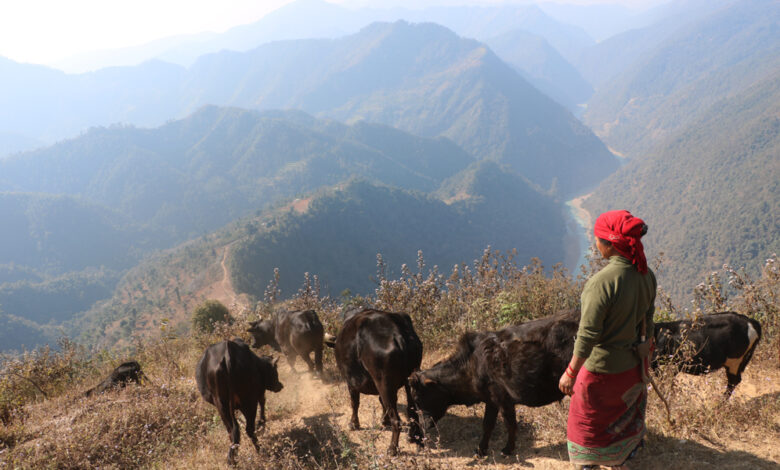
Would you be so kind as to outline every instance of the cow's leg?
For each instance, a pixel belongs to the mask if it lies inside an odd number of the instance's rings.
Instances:
[[[391,427],[391,421],[388,413],[388,409],[386,403],[382,400],[381,393],[379,396],[380,405],[382,406],[382,418],[381,425],[386,429]]]
[[[240,440],[240,430],[232,407],[229,388],[227,387],[228,379],[227,374],[221,373],[223,369],[219,369],[213,382],[213,387],[218,392],[214,394],[215,404],[228,433],[231,437],[231,445],[227,457],[227,461],[229,465],[235,464],[235,456]]]
[[[351,430],[360,430],[360,425],[358,416],[358,412],[360,401],[360,394],[357,390],[349,389],[352,408],[352,415],[350,425]]]
[[[310,372],[311,373],[315,370],[314,368],[314,364],[311,359],[310,356],[310,352],[306,352],[305,354],[301,354],[301,357],[307,365],[309,373]]]
[[[517,424],[514,405],[510,402],[507,402],[502,405],[502,413],[506,426],[508,436],[506,444],[501,452],[506,456],[512,455],[515,447],[516,439]]]
[[[422,432],[417,414],[417,410],[412,397],[408,380],[404,385],[407,402],[407,417],[409,420],[410,425],[409,432],[409,442],[416,443],[419,447],[423,447]]]
[[[260,409],[260,426],[264,426],[266,421],[265,408],[265,394],[264,392],[259,396],[258,401],[258,402]]]
[[[486,455],[492,433],[495,426],[498,413],[498,409],[493,403],[486,403],[483,420],[483,433],[477,451],[477,455],[482,456]]]
[[[292,372],[297,374],[297,372],[295,368],[296,357],[296,353],[294,352],[288,352],[290,353],[286,353],[286,357]]]
[[[726,371],[727,379],[727,387],[725,395],[727,399],[731,396],[735,388],[741,381],[741,374],[733,374],[728,370]]]
[[[246,432],[253,444],[257,452],[259,453],[259,446],[257,438],[255,434],[255,422],[257,410],[257,403],[251,403],[251,405],[244,406],[241,410],[245,418],[246,422]]]
[[[400,433],[400,418],[397,409],[397,389],[395,389],[387,383],[387,380],[384,380],[379,383],[377,388],[380,394],[380,398],[382,402],[386,407],[385,416],[388,418],[391,425],[392,431],[391,443],[388,449],[389,455],[396,455],[398,452],[398,445]]]
[[[315,369],[322,379],[323,367],[323,346],[321,343],[314,349],[314,359]]]

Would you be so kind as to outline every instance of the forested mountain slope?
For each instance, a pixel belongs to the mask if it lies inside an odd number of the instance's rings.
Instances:
[[[355,293],[369,293],[377,286],[369,277],[376,269],[376,254],[381,253],[388,266],[386,275],[398,275],[403,263],[416,270],[417,251],[422,250],[428,267],[439,266],[441,272],[448,272],[454,264],[471,263],[488,246],[503,251],[518,249],[518,262],[526,263],[533,257],[541,258],[548,266],[563,260],[562,242],[564,223],[561,210],[553,201],[529,187],[526,181],[492,163],[486,162],[468,170],[466,175],[451,183],[449,191],[458,196],[449,205],[437,198],[357,181],[314,195],[304,212],[291,211],[278,217],[269,231],[261,231],[238,244],[232,252],[230,265],[233,284],[238,291],[261,298],[273,276],[274,268],[280,268],[282,294],[288,296],[296,292],[301,283],[304,271],[318,275],[324,294],[337,295],[345,289]],[[527,212],[516,210],[525,204],[532,209]]]
[[[562,194],[572,194],[599,181],[598,167],[608,166],[614,159],[601,142],[569,112],[533,87],[481,43],[461,38],[440,25],[398,23],[376,23],[353,35],[333,40],[306,40],[271,43],[245,53],[225,52],[202,57],[189,70],[163,63],[147,63],[137,67],[105,69],[89,74],[56,76],[53,83],[42,83],[40,87],[57,89],[57,98],[45,89],[37,96],[37,86],[27,84],[25,98],[13,98],[16,88],[0,77],[0,102],[10,103],[4,116],[15,116],[0,122],[0,129],[28,135],[65,136],[91,125],[121,121],[138,125],[158,125],[169,119],[184,116],[208,103],[258,109],[300,109],[318,116],[349,122],[363,120],[386,124],[420,136],[447,136],[475,157],[496,159],[509,165],[541,187],[558,189]],[[28,106],[28,100],[42,106]]]
[[[780,115],[780,71],[729,98],[712,105],[689,125],[667,138],[665,143],[653,149],[646,158],[635,159],[605,180],[585,204],[594,214],[608,209],[627,208],[647,221],[650,227],[647,242],[651,255],[664,251],[666,261],[660,280],[678,299],[689,298],[694,282],[727,263],[735,267],[746,267],[750,273],[756,274],[769,256],[780,251]]]
[[[737,2],[670,37],[650,55],[619,76],[608,86],[602,87],[591,99],[583,120],[612,148],[628,156],[641,156],[654,146],[697,120],[716,102],[733,96],[780,70],[780,9],[774,0],[746,0]]]
[[[97,128],[77,138],[43,149],[0,160],[0,190],[73,195],[120,211],[138,223],[148,224],[168,234],[168,241],[177,241],[212,230],[275,201],[356,175],[401,187],[429,191],[474,160],[449,140],[419,138],[385,126],[360,123],[352,126],[320,121],[300,113],[271,112],[266,114],[232,108],[205,107],[187,118],[152,129],[125,127]]]

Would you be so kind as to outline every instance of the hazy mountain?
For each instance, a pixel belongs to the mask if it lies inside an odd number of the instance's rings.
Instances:
[[[487,39],[486,44],[503,60],[513,67],[530,83],[545,94],[575,113],[579,113],[578,105],[585,103],[593,93],[593,89],[574,67],[570,64],[553,48],[541,37],[521,30],[520,30],[516,30]]]
[[[298,290],[304,272],[318,275],[324,293],[337,295],[346,288],[355,293],[368,293],[376,286],[369,277],[376,273],[376,254],[381,253],[388,265],[388,276],[398,275],[402,264],[416,267],[417,251],[422,249],[428,268],[438,265],[441,271],[449,271],[454,264],[471,263],[489,245],[502,251],[518,248],[518,262],[527,262],[532,257],[540,257],[549,265],[560,260],[562,238],[537,235],[563,232],[562,212],[553,201],[529,188],[521,178],[501,170],[493,163],[484,163],[469,171],[470,175],[457,192],[462,198],[448,205],[439,199],[355,180],[336,189],[322,192],[311,199],[305,212],[289,212],[279,216],[271,230],[259,233],[239,243],[233,251],[230,264],[233,286],[240,291],[261,298],[276,266],[280,269],[282,294],[289,296]],[[517,208],[519,203],[538,204],[531,212],[516,214],[482,212],[496,204]]]
[[[0,159],[11,154],[39,147],[45,145],[37,139],[26,136],[20,134],[4,132],[0,132]]]
[[[666,254],[661,284],[681,300],[689,298],[693,279],[698,279],[728,263],[735,267],[745,267],[754,276],[770,254],[780,252],[780,118],[780,71],[766,79],[709,107],[685,127],[671,135],[644,158],[634,160],[604,181],[585,205],[595,213],[606,209],[627,208],[647,221],[650,227],[646,242],[652,256],[661,251]]]
[[[580,27],[592,38],[598,42],[626,31],[647,26],[656,20],[651,11],[630,5],[603,3],[605,4],[578,4],[547,1],[539,3],[539,8],[547,15],[559,22]]]
[[[445,26],[466,37],[483,39],[517,29],[521,29],[540,35],[570,59],[593,41],[580,27],[554,20],[534,5],[458,6],[415,8],[349,8],[319,0],[297,0],[281,7],[255,22],[234,27],[222,33],[203,33],[165,38],[140,46],[82,54],[61,62],[59,66],[70,72],[82,72],[110,66],[133,65],[152,59],[158,59],[186,66],[191,65],[199,56],[224,50],[244,52],[270,42],[295,39],[332,38],[355,33],[370,23],[404,20],[412,22],[434,22]]]
[[[590,83],[596,88],[607,85],[609,81],[635,63],[644,59],[671,36],[690,27],[699,21],[730,4],[736,0],[677,0],[654,8],[642,14],[638,25],[583,49],[571,62]],[[604,92],[608,93],[609,87],[605,87]]]
[[[154,129],[127,127],[96,128],[77,138],[43,149],[0,160],[0,190],[6,190],[74,195],[118,210],[138,223],[148,224],[168,234],[168,242],[209,231],[278,200],[356,175],[407,188],[431,191],[444,179],[470,164],[474,160],[449,140],[416,137],[385,126],[359,123],[352,126],[320,121],[300,113],[260,113],[231,108],[206,107],[189,117]]]
[[[157,62],[136,67],[107,69],[84,75],[64,76],[61,95],[48,110],[26,107],[23,100],[15,100],[7,115],[19,114],[18,119],[1,123],[13,130],[31,135],[52,130],[56,125],[63,134],[95,124],[118,121],[154,126],[174,116],[185,116],[205,104],[258,108],[297,108],[321,116],[349,122],[364,120],[387,124],[420,136],[447,136],[476,157],[503,161],[543,188],[555,187],[564,194],[574,194],[598,181],[613,157],[590,131],[561,106],[542,94],[479,42],[460,38],[445,28],[431,24],[412,25],[400,22],[375,24],[354,35],[334,40],[308,40],[271,43],[246,53],[226,52],[202,57],[189,70]],[[15,88],[0,88],[0,98],[13,95]],[[26,86],[27,93],[34,95],[36,87]],[[173,191],[173,188],[157,188],[153,191]],[[17,124],[29,120],[27,127]]]
[[[777,29],[780,13],[776,2],[769,0],[747,0],[738,2],[671,37],[651,54],[597,92],[589,103],[584,119],[610,146],[629,156],[642,155],[652,147],[700,117],[711,105],[724,98],[734,96],[780,69],[780,36]]]

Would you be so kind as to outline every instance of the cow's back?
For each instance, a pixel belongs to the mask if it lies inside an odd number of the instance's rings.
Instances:
[[[419,367],[422,357],[422,344],[413,327],[410,317],[406,314],[377,311],[372,309],[365,309],[347,319],[338,334],[334,350],[339,370],[355,389],[361,389],[362,393],[376,393],[371,376],[379,371],[373,369],[381,367],[405,380],[412,371]]]
[[[314,310],[306,310],[304,311],[283,311],[278,313],[276,318],[275,333],[276,339],[282,348],[301,347],[305,345],[308,351],[316,347],[321,347],[324,334],[324,329],[322,324]]]
[[[528,406],[543,406],[562,399],[564,394],[558,389],[558,383],[573,353],[574,339],[579,324],[579,311],[570,310],[547,317],[503,329],[491,334],[485,334],[478,344],[473,356],[478,365],[476,369],[478,374],[492,384],[502,384],[515,402]]]

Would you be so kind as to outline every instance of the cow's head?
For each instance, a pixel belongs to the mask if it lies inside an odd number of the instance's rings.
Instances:
[[[265,388],[273,392],[280,392],[283,388],[283,384],[279,380],[277,364],[278,362],[278,358],[273,358],[266,356],[264,357],[269,365],[264,372]]]
[[[437,421],[443,417],[449,406],[449,399],[447,394],[434,378],[427,375],[425,371],[415,371],[408,379],[410,384],[412,399],[417,410],[421,418],[421,424],[423,429],[431,429]]]
[[[252,347],[259,348],[267,344],[271,346],[275,351],[280,351],[281,349],[275,338],[275,331],[273,322],[269,320],[259,320],[250,323],[250,328],[246,330],[252,335],[253,339]]]

